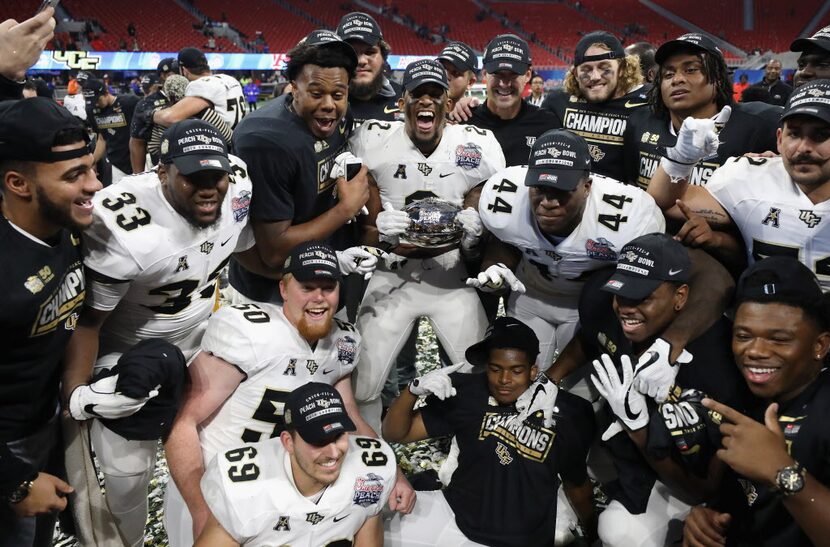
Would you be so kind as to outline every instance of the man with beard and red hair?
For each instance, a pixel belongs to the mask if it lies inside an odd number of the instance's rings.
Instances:
[[[211,513],[200,489],[200,481],[207,463],[223,448],[262,441],[277,436],[285,430],[284,405],[291,391],[309,382],[320,382],[332,385],[340,394],[359,435],[377,436],[358,413],[351,385],[351,374],[357,364],[361,337],[351,324],[334,318],[338,305],[342,275],[335,252],[328,245],[318,242],[307,242],[294,248],[286,260],[279,288],[283,305],[263,303],[223,307],[211,317],[198,355],[189,368],[191,384],[165,446],[173,482],[169,482],[165,506],[165,524],[172,545],[192,545]]]

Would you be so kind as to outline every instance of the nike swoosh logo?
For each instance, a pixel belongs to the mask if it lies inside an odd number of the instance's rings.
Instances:
[[[348,515],[346,515],[339,518],[335,517],[333,520],[334,522],[338,522],[343,520],[344,519],[348,517]]]
[[[531,408],[536,399],[540,392],[541,391],[544,395],[545,389],[544,385],[539,384],[536,388],[528,406],[528,408]]]
[[[445,174],[439,174],[439,178],[444,178],[449,176],[453,174],[454,173],[447,173]]]
[[[233,236],[230,237],[220,244],[220,246],[224,246],[231,240]]]
[[[629,399],[631,394],[630,390],[626,395],[624,402],[624,410],[626,414],[628,420],[633,421],[637,420],[641,416],[642,411],[634,413],[630,407]]]
[[[390,106],[385,106],[384,109],[384,113],[387,114],[398,112],[400,112],[400,109],[396,106],[388,107]]]
[[[658,361],[659,357],[658,353],[654,351],[650,351],[652,352],[649,352],[649,356],[648,361],[644,363],[640,368],[639,366],[639,370],[642,370],[654,364]]]
[[[334,371],[333,369],[328,369],[330,370],[325,369],[322,371],[324,375],[327,374],[328,374]]]
[[[647,105],[648,104],[647,102],[637,103],[632,103],[631,101],[627,101],[624,106],[626,107],[624,108],[634,108]]]
[[[682,269],[675,270],[671,269],[668,271],[668,275],[673,276],[683,271]]]

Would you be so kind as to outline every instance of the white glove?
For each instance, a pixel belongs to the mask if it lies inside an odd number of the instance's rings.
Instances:
[[[461,226],[463,233],[461,243],[462,249],[469,250],[477,245],[484,230],[478,211],[471,207],[469,207],[457,213],[454,221]]]
[[[375,256],[383,261],[387,269],[391,271],[394,271],[402,267],[406,264],[408,260],[407,258],[397,254],[384,251],[378,247],[368,246],[361,246],[361,249]]]
[[[542,373],[515,402],[515,406],[519,413],[514,419],[520,423],[525,421],[529,417],[539,411],[543,412],[544,427],[550,427],[553,423],[553,415],[555,411],[555,405],[559,390],[558,386],[543,373]]]
[[[498,263],[490,266],[484,272],[480,272],[476,278],[468,278],[465,285],[474,287],[488,293],[493,293],[503,291],[506,282],[511,291],[522,293],[526,291],[524,284],[518,280],[514,273],[502,263]]]
[[[116,419],[129,416],[140,410],[148,401],[159,394],[158,387],[150,392],[147,398],[134,399],[116,392],[116,385],[118,378],[117,374],[99,380],[89,385],[80,385],[73,390],[69,399],[69,412],[74,419],[79,421],[93,418]]]
[[[363,276],[366,280],[370,279],[377,265],[378,260],[378,256],[370,252],[363,246],[349,247],[343,251],[336,251],[338,262],[341,272],[345,275],[353,273],[357,273]]]
[[[405,233],[409,227],[411,222],[407,213],[402,211],[395,210],[391,203],[387,202],[383,204],[384,210],[377,215],[376,221],[376,225],[380,235],[380,240],[394,245],[398,245],[400,235]]]
[[[688,179],[694,167],[699,161],[716,154],[720,144],[718,136],[718,132],[729,120],[731,113],[731,107],[726,105],[714,119],[709,118],[699,119],[688,117],[684,120],[677,137],[675,146],[666,150],[666,156],[661,159],[661,165],[672,182],[677,182]]]
[[[411,381],[409,385],[409,390],[413,395],[418,396],[435,395],[438,399],[443,400],[456,395],[456,389],[452,386],[452,382],[449,375],[463,367],[466,363],[462,362],[451,366],[438,369],[428,373]]]
[[[342,153],[335,157],[334,162],[329,175],[333,180],[341,177],[347,178],[347,166],[350,164],[357,164],[362,165],[362,160],[351,153],[347,151]]]
[[[670,363],[671,346],[667,341],[658,337],[654,342],[641,356],[635,368],[634,387],[643,394],[653,398],[658,403],[665,402],[679,370],[679,365],[690,362],[694,356],[684,349],[675,363]]]
[[[622,380],[618,374],[614,363],[608,354],[603,354],[599,360],[593,360],[593,366],[597,375],[591,375],[591,379],[598,392],[606,399],[613,413],[628,429],[634,431],[644,427],[650,422],[645,397],[632,386],[633,375],[633,367],[628,355],[621,355],[620,359],[622,372]],[[602,440],[608,440],[620,430],[613,423],[602,436]]]

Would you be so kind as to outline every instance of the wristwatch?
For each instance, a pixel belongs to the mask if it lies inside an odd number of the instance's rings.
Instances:
[[[22,501],[27,497],[30,492],[33,485],[34,480],[25,480],[11,492],[8,496],[8,502],[14,504],[18,503]]]
[[[776,486],[779,493],[784,496],[788,496],[793,495],[799,492],[804,488],[805,480],[805,470],[803,466],[796,461],[794,465],[785,467],[779,470],[776,476]]]

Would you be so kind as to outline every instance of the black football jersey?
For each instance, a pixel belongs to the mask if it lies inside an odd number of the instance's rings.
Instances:
[[[586,139],[592,159],[592,172],[600,174],[620,181],[624,180],[623,136],[630,116],[647,105],[647,94],[651,88],[650,84],[646,84],[618,98],[601,103],[592,103],[561,90],[550,93],[543,103],[542,108],[550,110],[557,116],[559,125],[580,135]]]
[[[398,84],[389,80],[380,93],[368,100],[360,100],[350,96],[349,108],[354,121],[354,126],[355,129],[368,120],[394,121],[398,120],[401,121],[405,118],[398,106],[398,99],[403,95],[403,88]]]
[[[126,174],[133,174],[130,160],[129,143],[131,132],[131,123],[136,106],[139,101],[137,96],[124,94],[118,95],[112,104],[101,110],[94,106],[87,109],[87,120],[94,132],[102,134],[107,145],[106,156],[114,166]]]

